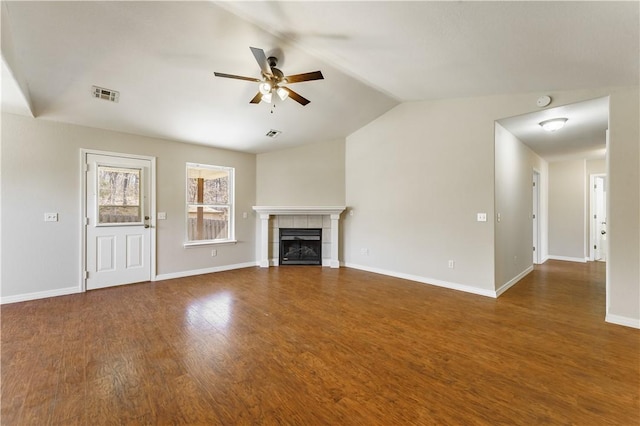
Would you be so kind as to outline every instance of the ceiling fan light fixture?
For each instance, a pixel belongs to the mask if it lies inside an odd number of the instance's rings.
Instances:
[[[289,91],[282,87],[279,87],[276,91],[277,95],[279,96],[280,100],[284,101],[289,95]]]
[[[267,81],[260,83],[259,88],[260,93],[263,95],[266,95],[271,93],[272,87],[271,83]]]
[[[568,120],[567,118],[553,118],[555,119],[546,120],[539,123],[539,124],[544,130],[549,132],[553,132],[562,128],[563,128]]]
[[[272,100],[272,93],[268,92],[270,93],[263,94],[261,99],[263,102],[270,103]]]

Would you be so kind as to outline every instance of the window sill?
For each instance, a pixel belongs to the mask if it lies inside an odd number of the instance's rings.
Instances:
[[[226,244],[236,244],[238,240],[222,240],[216,241],[206,240],[208,241],[204,241],[188,242],[184,243],[184,247],[187,248],[191,248],[203,246],[217,245]]]

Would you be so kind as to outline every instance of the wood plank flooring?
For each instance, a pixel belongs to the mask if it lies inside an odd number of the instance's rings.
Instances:
[[[5,305],[1,309],[1,425],[96,425],[100,424],[219,425],[281,424],[286,425],[535,425],[539,424],[640,425],[640,331],[605,323],[604,264],[547,261],[497,300],[355,270],[306,267],[253,268],[173,280],[118,287],[56,298]]]

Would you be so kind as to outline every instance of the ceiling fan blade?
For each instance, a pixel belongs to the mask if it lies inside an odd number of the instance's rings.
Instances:
[[[259,91],[250,102],[252,104],[259,104],[261,101],[262,95]]]
[[[323,75],[322,75],[321,71],[312,72],[287,76],[285,76],[285,81],[290,84],[293,83],[316,80],[324,79]]]
[[[270,67],[265,54],[263,50],[259,48],[250,47],[251,50],[255,58],[261,69],[263,74],[271,76],[273,73]]]
[[[292,90],[286,87],[283,88],[289,93],[289,97],[299,103],[303,106],[307,105],[310,101]]]
[[[234,75],[222,73],[214,72],[215,77],[221,77],[228,78],[237,79],[255,82],[260,82],[261,80],[256,78]]]

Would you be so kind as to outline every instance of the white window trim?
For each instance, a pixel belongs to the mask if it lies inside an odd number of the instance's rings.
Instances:
[[[184,203],[185,221],[184,220],[185,241],[183,245],[186,248],[210,245],[229,244],[233,244],[237,243],[235,236],[235,167],[220,166],[205,164],[187,162],[185,169],[185,179],[184,183],[185,193]],[[229,175],[229,182],[230,188],[228,208],[229,208],[229,238],[225,239],[209,240],[188,240],[188,209],[189,207],[187,187],[188,183],[188,174],[189,168],[202,168],[214,170],[225,170]]]
[[[186,248],[189,248],[203,246],[212,245],[231,244],[235,244],[239,241],[235,240],[228,239],[230,240],[207,240],[188,242],[186,242],[182,245]]]

